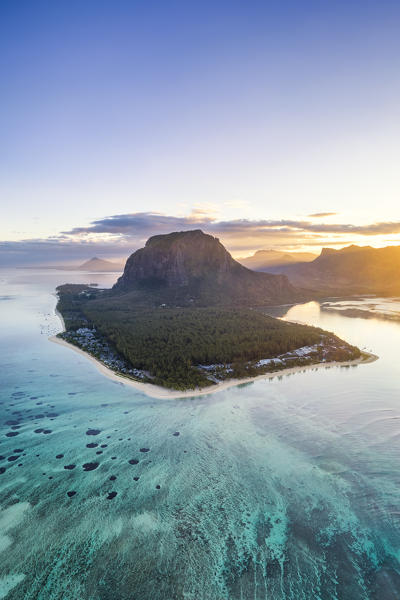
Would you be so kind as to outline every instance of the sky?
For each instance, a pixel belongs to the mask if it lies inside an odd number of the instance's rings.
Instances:
[[[1,0],[0,5],[0,265],[80,260],[95,255],[111,258],[128,255],[153,234],[198,227],[220,238],[234,256],[248,255],[260,248],[319,251],[324,246],[340,247],[349,243],[378,246],[400,243],[400,169],[400,4],[392,1],[238,1],[68,0],[53,1]]]

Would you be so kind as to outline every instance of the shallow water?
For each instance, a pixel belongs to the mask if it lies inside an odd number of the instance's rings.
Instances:
[[[294,307],[283,317],[321,326],[381,356],[375,363],[348,368],[321,369],[254,382],[206,396],[181,400],[154,400],[129,387],[108,380],[85,358],[46,339],[61,328],[54,311],[54,287],[62,282],[97,282],[111,286],[114,276],[46,271],[0,271],[0,456],[0,523],[0,598],[15,599],[165,600],[332,599],[400,599],[400,385],[398,371],[400,324],[376,319],[356,319],[321,311],[318,302]],[[99,463],[94,470],[83,470],[86,463]],[[97,435],[87,435],[87,430],[101,430]]]

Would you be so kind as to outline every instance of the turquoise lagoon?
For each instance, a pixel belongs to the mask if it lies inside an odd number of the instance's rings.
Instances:
[[[375,318],[359,319],[322,311],[318,302],[282,309],[283,317],[321,326],[380,356],[378,362],[347,368],[320,368],[294,375],[268,378],[205,396],[158,401],[103,376],[89,360],[47,340],[61,328],[55,313],[54,286],[66,282],[94,282],[111,286],[114,276],[38,270],[0,271],[0,457],[0,598],[15,600],[182,600],[323,600],[400,599],[400,324]]]

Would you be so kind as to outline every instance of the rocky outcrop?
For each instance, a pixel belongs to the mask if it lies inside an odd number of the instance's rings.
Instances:
[[[144,291],[164,294],[167,302],[182,303],[190,302],[201,305],[221,304],[266,304],[297,301],[302,299],[300,293],[290,284],[285,276],[253,272],[235,261],[218,239],[199,230],[194,230],[151,237],[143,248],[131,255],[127,261],[124,272],[113,289],[115,293],[126,293],[134,291]]]

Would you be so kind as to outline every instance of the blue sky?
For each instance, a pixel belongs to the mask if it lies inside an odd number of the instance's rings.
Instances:
[[[283,244],[292,249],[361,240],[377,245],[400,242],[398,231],[400,128],[400,5],[396,2],[170,2],[102,1],[18,2],[3,0],[0,4],[0,136],[0,198],[3,213],[0,228],[2,251],[51,238],[68,252],[69,245],[96,245],[105,252],[141,243],[140,232],[128,238],[122,233],[87,232],[90,223],[115,215],[155,214],[170,217],[169,227],[186,218],[187,226],[210,223],[232,251],[240,253]],[[338,213],[317,219],[322,231],[288,236],[265,229],[265,235],[253,235],[247,226],[224,240],[227,228],[215,224],[288,220],[303,221],[316,212]],[[382,236],[326,234],[327,224],[366,226],[381,222],[395,225]],[[59,234],[86,228],[78,234]],[[143,238],[153,230],[144,227]]]

